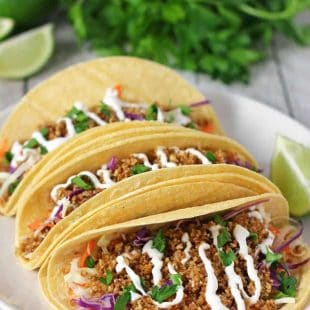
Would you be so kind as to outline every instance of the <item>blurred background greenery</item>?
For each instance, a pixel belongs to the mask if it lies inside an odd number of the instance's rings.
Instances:
[[[0,17],[6,17],[0,25],[3,42],[0,45],[0,77],[15,78],[23,78],[33,74],[42,68],[52,54],[54,44],[52,29],[50,25],[23,33],[34,27],[53,20],[53,16],[61,14],[70,21],[80,45],[87,44],[100,56],[124,54],[147,58],[181,69],[208,73],[211,77],[229,83],[235,81],[250,82],[249,69],[251,65],[268,57],[267,51],[275,33],[280,32],[300,45],[308,45],[310,41],[310,24],[302,25],[295,22],[296,15],[310,9],[310,0],[158,0],[154,1],[138,0],[20,0],[0,0]]]

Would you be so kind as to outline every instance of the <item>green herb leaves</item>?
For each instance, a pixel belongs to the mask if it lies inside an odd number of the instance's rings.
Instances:
[[[89,121],[88,117],[84,112],[80,110],[75,107],[73,107],[67,114],[67,116],[73,120],[74,126],[75,129],[77,133],[80,133],[84,131],[89,128],[89,126],[88,121]]]
[[[150,121],[151,120],[155,120],[157,119],[157,115],[158,109],[156,105],[157,104],[151,104],[147,109],[145,119]]]
[[[72,178],[71,183],[77,186],[82,189],[87,190],[93,189],[94,186],[91,184],[90,184],[83,180],[81,176],[76,176]]]
[[[160,287],[160,289],[158,286],[154,286],[151,291],[151,297],[158,302],[161,303],[167,299],[172,296],[177,292],[178,286],[179,285],[174,284],[169,286],[168,285]]]
[[[90,268],[94,268],[96,263],[92,256],[88,256],[85,261],[85,263],[86,267]]]
[[[277,262],[284,256],[280,253],[275,253],[271,252],[267,247],[267,251],[265,259],[267,263],[271,263],[271,264],[275,262]]]
[[[113,280],[113,274],[111,270],[107,270],[106,273],[106,277],[99,277],[99,279],[98,280],[103,284],[107,286],[111,284]]]
[[[153,239],[153,242],[152,247],[156,249],[160,252],[163,253],[166,247],[166,239],[163,233],[162,229],[160,229],[157,233]]]
[[[231,238],[231,234],[229,232],[226,227],[224,227],[217,237],[217,244],[218,248],[222,248],[224,245],[232,240]]]
[[[189,116],[192,111],[190,107],[187,105],[183,105],[179,106],[181,113],[186,116]]]
[[[134,292],[136,291],[134,286],[135,285],[131,284],[124,288],[124,289],[123,293],[118,297],[114,306],[114,310],[122,310],[126,309],[126,305],[131,301],[131,293],[129,292]]]
[[[209,151],[207,151],[207,153],[205,155],[210,162],[214,163],[216,162],[216,158],[213,152]]]
[[[100,107],[100,111],[106,116],[109,117],[111,114],[111,112],[108,105],[103,102],[102,102]]]
[[[297,280],[294,276],[288,275],[284,272],[282,272],[278,274],[278,277],[280,281],[280,285],[279,289],[280,291],[276,296],[276,300],[277,298],[288,297],[295,297],[296,295]]]
[[[152,169],[142,164],[138,164],[134,166],[131,169],[131,175],[134,175],[150,171]]]
[[[231,250],[229,252],[225,253],[224,251],[220,251],[218,252],[221,260],[224,266],[226,267],[232,264],[236,258],[236,257],[235,253]]]
[[[24,148],[28,148],[32,149],[37,147],[39,146],[39,142],[34,138],[30,138],[32,139],[28,140],[24,146]]]

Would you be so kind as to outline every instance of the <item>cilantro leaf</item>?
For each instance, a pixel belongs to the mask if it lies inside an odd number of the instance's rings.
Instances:
[[[34,138],[30,138],[32,139],[28,140],[24,146],[24,148],[31,148],[31,149],[35,148],[39,146],[39,142]]]
[[[231,234],[229,232],[226,227],[222,229],[222,230],[217,237],[217,240],[218,248],[222,248],[225,244],[232,240],[231,238]]]
[[[126,309],[126,305],[131,301],[131,293],[128,291],[124,291],[117,299],[115,304],[114,306],[114,310],[122,310]]]
[[[191,122],[186,126],[189,128],[193,129],[197,129],[197,125],[193,122]]]
[[[235,253],[231,250],[227,253],[226,253],[223,251],[219,251],[219,255],[222,262],[225,267],[226,267],[232,264],[236,258],[236,257]]]
[[[163,253],[165,251],[166,245],[166,239],[163,233],[163,231],[161,228],[157,233],[153,239],[152,247],[156,249],[160,252]]]
[[[172,296],[177,292],[178,287],[179,286],[174,284],[169,286],[164,286],[160,288],[157,286],[152,287],[151,292],[151,297],[158,302],[161,303],[167,299]]]
[[[71,184],[73,184],[77,186],[82,189],[87,190],[89,190],[93,188],[93,185],[88,183],[83,180],[81,176],[75,176],[73,179],[72,177]]]
[[[288,275],[284,272],[283,272],[279,274],[280,282],[280,286],[279,288],[281,292],[290,297],[295,297],[297,289],[296,290],[297,285],[297,281],[295,277],[290,275]]]
[[[41,145],[40,146],[40,154],[43,155],[47,154],[48,152],[47,148],[45,146]]]
[[[134,175],[150,171],[152,169],[142,164],[138,164],[134,166],[131,169],[131,175]]]
[[[254,232],[251,232],[249,236],[253,241],[255,243],[259,242],[258,241],[258,234]]]
[[[85,261],[85,263],[86,267],[90,268],[94,268],[96,263],[92,256],[88,256]]]
[[[181,285],[182,283],[182,279],[180,274],[170,274],[170,278],[172,282],[172,284],[177,285]]]
[[[14,156],[12,152],[9,151],[5,152],[3,159],[4,163],[4,164],[9,165],[12,160]]]
[[[214,163],[216,162],[216,158],[213,152],[209,151],[207,151],[207,153],[205,155],[210,162]]]
[[[213,218],[214,222],[219,225],[223,226],[227,226],[227,222],[223,220],[221,216],[218,214],[216,214]]]
[[[156,120],[157,118],[158,106],[157,108],[156,104],[151,104],[147,109],[145,119],[150,121],[151,120]]]
[[[192,109],[187,105],[181,105],[179,106],[181,113],[185,116],[189,116],[192,111]]]
[[[106,273],[106,277],[99,277],[99,281],[103,284],[108,286],[109,285],[112,283],[113,278],[113,274],[111,270],[107,270]]]
[[[20,180],[16,180],[16,181],[10,184],[8,188],[8,191],[9,195],[12,195],[16,189],[20,182]]]
[[[103,102],[102,102],[100,107],[100,111],[106,116],[109,117],[111,114],[111,112],[108,105]]]
[[[40,132],[43,136],[44,137],[46,138],[49,132],[48,128],[46,127],[44,127],[40,129]]]
[[[271,252],[267,247],[267,251],[265,259],[267,263],[272,263],[277,262],[284,256],[280,253],[275,253]]]

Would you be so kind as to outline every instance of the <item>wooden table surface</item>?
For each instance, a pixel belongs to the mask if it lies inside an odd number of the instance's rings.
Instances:
[[[253,67],[250,85],[245,85],[238,83],[228,86],[218,81],[214,81],[204,74],[185,72],[180,72],[184,77],[197,87],[208,97],[208,90],[216,88],[218,91],[226,90],[250,97],[273,107],[291,116],[310,128],[310,48],[304,48],[297,46],[293,43],[281,37],[277,37],[274,41],[269,51],[270,55],[268,60]],[[14,81],[0,80],[0,110],[18,102],[21,97],[31,88],[56,72],[65,68],[70,65],[96,57],[96,55],[85,48],[80,48],[76,42],[72,29],[69,25],[61,21],[55,25],[56,43],[56,47],[52,58],[44,69],[40,73],[29,79],[22,81]]]

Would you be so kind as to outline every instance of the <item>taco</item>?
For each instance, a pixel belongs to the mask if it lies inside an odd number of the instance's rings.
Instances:
[[[22,99],[4,125],[0,133],[1,140],[0,151],[1,162],[0,169],[0,196],[1,200],[0,211],[6,213],[5,205],[10,199],[26,173],[44,156],[78,134],[91,128],[108,124],[113,122],[138,120],[151,120],[174,123],[187,127],[195,128],[214,133],[223,133],[214,113],[204,96],[192,87],[173,71],[150,61],[127,57],[111,57],[91,61],[74,66],[52,77],[32,90]]]
[[[45,274],[40,272],[39,277],[43,291],[50,304],[56,309],[125,309],[129,307],[133,309],[264,309],[268,310],[285,309],[304,309],[310,299],[310,288],[308,284],[310,270],[307,265],[309,258],[309,248],[301,240],[302,228],[301,223],[288,217],[288,204],[280,194],[265,194],[168,212],[90,231],[66,242],[54,252],[45,269]]]
[[[173,177],[173,172],[165,174],[162,180],[160,172],[161,168],[168,168],[172,171],[178,166],[192,165],[205,166],[219,166],[219,171],[224,168],[218,163],[229,163],[247,166],[252,169],[256,169],[255,162],[243,148],[228,138],[202,134],[188,130],[188,132],[158,133],[154,132],[148,136],[134,137],[118,141],[109,146],[104,145],[79,156],[73,156],[67,163],[51,172],[19,202],[16,226],[16,249],[17,255],[25,265],[26,268],[34,268],[39,266],[44,260],[50,246],[56,240],[56,236],[63,231],[64,227],[78,221],[79,218],[102,205],[101,194],[109,197],[110,193],[122,191],[126,194],[143,185],[143,179],[148,180],[148,184],[154,184],[159,181],[166,181]],[[277,191],[276,187],[253,171],[250,177],[259,183],[268,184],[263,191]],[[127,187],[123,182],[128,178]],[[241,186],[246,187],[247,181]]]
[[[2,213],[8,216],[11,216],[15,214],[18,207],[19,200],[23,201],[24,197],[28,192],[27,188],[33,188],[47,175],[52,171],[64,165],[70,158],[74,157],[78,154],[84,154],[86,149],[88,151],[103,144],[107,146],[111,143],[115,143],[115,141],[122,140],[130,137],[148,135],[154,132],[160,133],[173,132],[177,131],[181,132],[186,129],[181,127],[167,124],[161,124],[158,122],[136,122],[120,123],[115,123],[102,127],[97,127],[78,136],[73,138],[61,147],[48,154],[37,163],[34,169],[33,169],[23,176],[23,180],[18,186],[9,200],[2,209]]]

